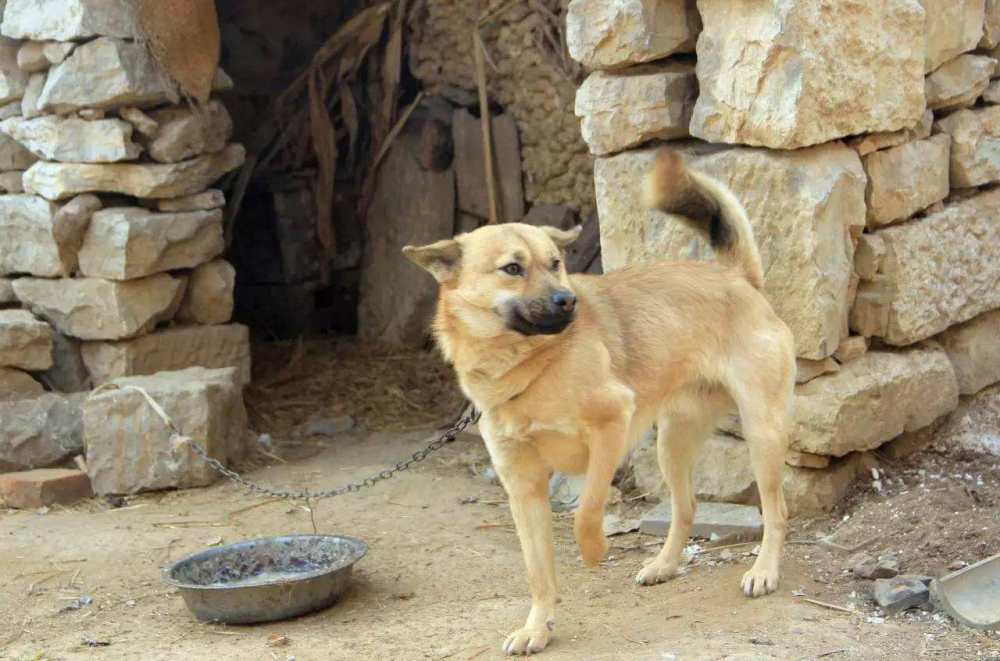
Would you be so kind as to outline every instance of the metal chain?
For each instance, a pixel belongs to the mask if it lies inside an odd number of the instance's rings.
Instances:
[[[430,455],[456,440],[457,436],[471,424],[477,424],[481,414],[472,407],[469,412],[445,430],[427,446],[415,452],[407,459],[398,462],[392,467],[359,481],[352,482],[334,489],[319,492],[278,490],[249,481],[217,460],[209,456],[203,447],[188,437],[176,434],[177,444],[186,444],[210,466],[221,475],[255,493],[278,498],[293,500],[312,501],[334,497],[359,491],[388,479],[422,461]]]

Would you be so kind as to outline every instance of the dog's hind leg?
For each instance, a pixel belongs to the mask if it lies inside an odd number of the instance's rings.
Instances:
[[[680,568],[683,550],[691,533],[697,503],[692,483],[694,463],[704,440],[717,420],[717,409],[708,402],[692,402],[688,405],[676,407],[660,419],[658,424],[657,451],[660,466],[671,492],[671,506],[672,516],[667,540],[658,555],[647,563],[636,577],[636,582],[642,585],[654,585],[676,576]]]

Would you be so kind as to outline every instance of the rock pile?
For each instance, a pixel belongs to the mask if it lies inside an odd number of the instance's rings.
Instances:
[[[641,208],[640,185],[659,141],[670,140],[702,169],[729,185],[746,206],[759,242],[766,275],[765,293],[795,335],[799,367],[791,448],[786,463],[786,494],[793,513],[831,508],[884,444],[926,428],[957,409],[961,400],[1000,380],[1000,354],[994,349],[1000,296],[1000,191],[1000,163],[993,147],[1000,135],[1000,88],[995,51],[1000,10],[992,3],[889,0],[822,8],[811,3],[734,3],[723,0],[701,0],[696,4],[682,0],[571,1],[569,8],[569,51],[592,72],[577,92],[576,111],[595,163],[595,185],[605,269],[613,270],[654,258],[712,258],[706,245],[676,221]],[[746,445],[734,420],[706,444],[698,495],[712,500],[746,502],[756,497]],[[663,487],[653,448],[646,444],[633,460],[640,489],[659,494]],[[696,62],[687,54],[696,40]],[[686,30],[663,30],[665,22]]]
[[[33,0],[8,0],[0,27],[0,260],[0,382],[0,470],[21,470],[48,466],[82,451],[85,426],[81,408],[87,390],[117,379],[193,368],[233,368],[224,374],[240,387],[250,379],[249,330],[231,321],[235,270],[222,259],[224,195],[210,186],[245,160],[242,146],[230,143],[232,120],[222,103],[214,99],[201,110],[180,104],[172,85],[138,39],[130,3],[89,0],[58,0],[41,9]],[[223,408],[206,397],[192,397],[184,415],[220,431],[212,416],[223,411],[227,424],[246,425],[229,401]],[[196,478],[186,475],[94,483],[97,493],[143,488],[205,483],[200,472]],[[141,466],[160,449],[142,447],[115,454],[115,471]],[[118,406],[123,429],[101,435],[105,444],[138,438]],[[219,375],[182,372],[192,388],[219,380]],[[220,70],[215,83],[218,91],[231,84]],[[99,406],[110,394],[87,407]]]

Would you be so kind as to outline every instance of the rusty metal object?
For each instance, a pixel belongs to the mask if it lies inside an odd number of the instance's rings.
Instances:
[[[349,537],[328,535],[293,535],[252,540],[206,550],[183,559],[164,570],[164,582],[179,589],[188,607],[199,620],[235,624],[247,624],[280,620],[295,617],[331,606],[346,588],[354,564],[367,554],[367,545],[360,540]]]
[[[930,587],[930,595],[932,603],[963,625],[974,628],[990,630],[1000,629],[1000,553],[972,565],[949,574],[933,581]]]

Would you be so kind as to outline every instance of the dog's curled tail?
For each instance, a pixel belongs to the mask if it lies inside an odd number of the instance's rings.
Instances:
[[[720,261],[739,267],[752,286],[760,290],[763,285],[763,269],[752,229],[743,206],[725,185],[706,175],[689,168],[680,154],[670,148],[664,148],[658,153],[654,167],[646,176],[644,191],[644,202],[647,207],[676,215],[693,229],[706,235]]]

